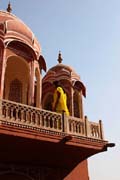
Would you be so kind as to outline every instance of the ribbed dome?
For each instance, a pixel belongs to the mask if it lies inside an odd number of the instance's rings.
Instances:
[[[83,83],[81,82],[80,77],[75,71],[73,68],[67,65],[62,64],[62,59],[60,51],[58,57],[58,62],[59,62],[58,64],[49,69],[45,76],[44,76],[42,81],[44,86],[44,84],[47,84],[45,83],[51,84],[55,81],[57,80],[58,81],[62,83],[60,84],[64,84],[64,87],[66,84],[70,84],[68,85],[71,86],[79,90],[79,91],[82,90],[83,95],[86,96],[86,89]]]
[[[24,24],[21,20],[12,14],[8,12],[0,11],[0,37],[6,44],[12,41],[13,40],[17,40],[26,44],[32,48],[36,53],[38,55],[39,55],[41,50],[40,47],[40,46],[37,40],[32,32],[28,27],[28,26]]]
[[[75,87],[79,90],[83,89],[82,90],[82,92],[85,97],[86,95],[86,89],[84,85],[80,79],[80,76],[69,66],[68,66],[60,63],[56,65],[49,69],[45,76],[44,75],[42,82],[43,80],[43,84],[49,83],[52,84],[55,80],[56,82],[56,80],[61,82],[65,84],[68,82],[74,87]]]
[[[49,69],[49,70],[46,75],[53,74],[53,75],[55,78],[55,79],[60,77],[64,79],[65,76],[68,77],[67,80],[69,77],[69,80],[80,80],[80,76],[75,72],[73,68],[67,65],[60,63],[55,66]]]

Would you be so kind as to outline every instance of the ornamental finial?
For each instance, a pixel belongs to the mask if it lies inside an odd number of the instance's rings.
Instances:
[[[12,7],[10,2],[9,0],[8,6],[6,10],[7,10],[7,12],[11,13],[12,9]]]
[[[58,58],[58,62],[61,63],[62,63],[62,59],[63,60],[61,56],[61,51],[59,51]]]

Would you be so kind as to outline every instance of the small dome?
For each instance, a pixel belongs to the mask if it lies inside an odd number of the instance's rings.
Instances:
[[[44,75],[42,82],[43,80],[43,84],[50,83],[51,85],[54,81],[58,80],[57,81],[63,82],[61,83],[66,84],[68,83],[75,88],[79,90],[81,90],[82,88],[83,95],[86,96],[86,89],[83,83],[81,82],[80,77],[74,70],[73,68],[67,65],[62,64],[62,60],[60,52],[58,56],[58,61],[59,63],[55,66],[54,66],[48,70],[48,71],[45,76]]]
[[[55,78],[56,79],[57,77],[58,80],[62,78],[63,79],[68,79],[69,81],[74,80],[80,80],[80,76],[75,72],[73,68],[67,65],[65,65],[61,63],[60,63],[55,66],[49,69],[46,75],[47,76],[49,76],[50,73],[50,77],[53,73],[53,78],[52,76],[53,80]]]
[[[26,44],[32,48],[36,53],[36,55],[40,56],[41,49],[39,44],[33,33],[28,27],[28,26],[24,24],[21,20],[14,15],[8,12],[0,11],[0,37],[3,41],[4,39],[4,43],[7,44],[12,41],[15,40],[22,42]]]

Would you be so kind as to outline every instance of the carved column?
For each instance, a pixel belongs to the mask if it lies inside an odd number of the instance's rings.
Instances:
[[[28,99],[28,103],[29,105],[33,105],[34,103],[34,63],[32,60],[30,63],[30,77],[29,88]]]
[[[82,96],[82,92],[80,90],[79,95],[79,108],[80,118],[83,118],[83,109]]]
[[[41,73],[39,69],[39,65],[37,61],[36,60],[35,66],[35,70],[36,84],[36,89],[37,87],[36,92],[36,100],[35,98],[36,103],[36,107],[39,107],[40,109],[41,105],[41,93],[42,89],[41,84],[42,83],[41,80]],[[35,95],[35,92],[34,93]]]
[[[71,116],[74,116],[74,90],[72,86],[71,89]]]
[[[3,94],[4,90],[4,82],[5,76],[6,62],[7,58],[6,60],[6,49],[2,46],[0,44],[0,98],[4,98],[3,97],[4,92]]]
[[[40,85],[39,83],[40,87],[39,86],[40,90],[39,88],[40,93],[39,91],[40,95],[40,104],[39,105],[41,109],[42,107],[42,70],[40,70],[40,83],[39,81]]]

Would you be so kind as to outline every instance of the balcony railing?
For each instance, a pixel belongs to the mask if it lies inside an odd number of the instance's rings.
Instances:
[[[67,133],[65,134],[81,137],[85,137],[103,140],[103,135],[102,124],[101,120],[97,123],[88,121],[87,116],[83,119],[78,118],[70,116],[66,116],[64,113],[62,114],[57,113],[41,109],[26,105],[6,100],[0,100],[0,122],[5,124],[9,124],[13,126],[28,127],[32,129],[34,128],[57,132],[62,133]]]

